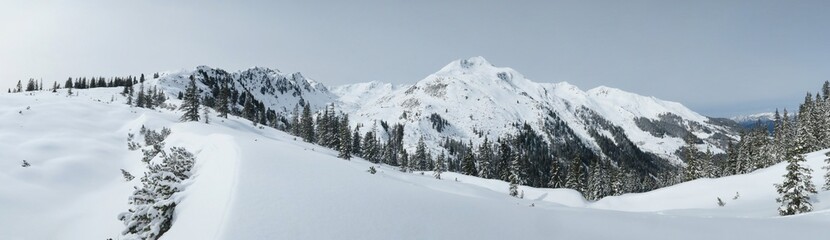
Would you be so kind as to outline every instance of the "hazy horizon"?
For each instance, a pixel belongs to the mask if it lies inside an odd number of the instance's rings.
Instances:
[[[830,74],[830,34],[824,25],[830,18],[824,11],[830,4],[825,1],[706,1],[684,2],[644,1],[609,2],[603,1],[510,2],[492,1],[368,1],[348,2],[326,1],[242,1],[238,2],[162,1],[124,2],[92,1],[53,1],[48,3],[30,2],[7,3],[0,11],[0,88],[11,88],[19,80],[41,77],[48,86],[54,81],[63,82],[67,77],[120,76],[193,68],[200,64],[234,71],[253,66],[276,68],[284,72],[299,72],[328,86],[371,81],[411,84],[438,70],[450,61],[481,55],[497,66],[514,68],[535,82],[568,82],[586,90],[602,85],[680,103],[707,116],[726,117],[796,107],[806,92],[816,92]]]

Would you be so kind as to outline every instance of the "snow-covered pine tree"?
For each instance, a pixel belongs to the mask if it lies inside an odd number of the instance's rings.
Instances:
[[[204,123],[206,124],[210,124],[210,117],[209,119],[210,112],[210,108],[208,106],[204,106],[203,109],[203,113]]]
[[[389,165],[396,166],[400,166],[398,162],[399,158],[398,154],[395,151],[391,144],[387,143],[388,144],[380,144],[380,158],[381,162]]]
[[[123,169],[121,169],[122,175],[124,177],[125,181],[132,181],[130,180],[134,179],[134,176],[132,174],[127,171]]]
[[[418,160],[411,156],[408,156],[408,160],[407,162],[409,171],[414,171],[419,170],[418,167]],[[407,155],[409,155],[408,153]]]
[[[462,172],[463,174],[473,176],[477,176],[478,171],[477,170],[475,164],[475,159],[473,155],[472,151],[469,151],[464,157],[461,164],[462,164]]]
[[[830,190],[830,152],[824,154],[826,156],[824,160],[827,165],[822,167],[822,169],[828,170],[827,171],[824,176],[825,180],[825,183],[822,189],[825,190]]]
[[[479,177],[486,178],[488,179],[493,177],[491,173],[493,172],[491,169],[491,164],[490,164],[493,159],[493,153],[488,138],[485,136],[484,142],[482,144],[479,148],[478,157],[477,157],[479,169],[478,174]]]
[[[684,169],[684,181],[690,181],[702,177],[702,169],[701,162],[699,159],[699,152],[694,142],[694,138],[690,133],[690,136],[686,138],[686,145],[683,150],[684,150],[684,155],[686,158],[686,166]]]
[[[815,139],[815,146],[812,150],[811,148],[810,151],[814,151],[822,149],[827,148],[826,143],[830,137],[826,129],[828,120],[824,112],[823,112],[826,108],[824,99],[821,95],[817,93],[815,99],[813,102],[812,112],[810,110],[811,124],[812,122],[811,131]]]
[[[435,164],[434,165],[433,172],[433,176],[437,179],[441,179],[441,174],[446,170],[445,163],[445,159],[446,157],[444,152],[442,151],[440,155],[438,157]]]
[[[778,163],[783,159],[784,155],[784,135],[785,119],[782,118],[777,108],[773,118],[773,132],[770,151],[771,151],[771,155],[774,163]]]
[[[804,165],[806,161],[803,154],[807,152],[807,140],[809,133],[803,133],[809,130],[809,126],[803,126],[799,124],[798,128],[799,136],[789,149],[787,153],[787,173],[783,176],[785,181],[781,184],[775,184],[777,191],[781,196],[775,200],[783,205],[779,208],[779,214],[783,216],[793,215],[812,211],[812,205],[810,201],[810,194],[816,194],[816,189],[812,182],[811,174],[812,170]]]
[[[510,163],[509,170],[509,195],[514,197],[518,197],[519,192],[518,191],[518,185],[522,182],[520,170],[521,158],[520,154],[515,154],[515,155]]]
[[[822,144],[822,148],[830,148],[830,81],[825,81],[822,87],[823,98],[821,99],[822,107],[820,111],[818,111],[822,120],[822,125],[818,130],[823,132],[821,133],[825,138]]]
[[[409,159],[408,154],[405,150],[401,149],[401,150],[398,157],[400,170],[402,172],[408,172],[412,170],[409,167]]]
[[[551,161],[551,165],[549,173],[550,176],[547,185],[550,188],[561,188],[563,184],[562,181],[560,174],[560,169],[559,162],[556,158]]]
[[[701,177],[716,178],[720,176],[720,174],[717,168],[714,163],[714,154],[711,149],[712,148],[707,148],[706,152],[704,152],[702,158],[700,159],[702,164],[701,165],[703,170],[702,174],[703,173]]]
[[[608,184],[605,180],[607,180],[601,164],[599,160],[596,160],[591,168],[591,174],[589,178],[587,189],[585,194],[587,199],[594,201],[599,199],[605,196],[606,192],[606,188]]]
[[[608,173],[610,177],[609,184],[609,194],[613,196],[617,196],[623,194],[624,192],[624,173],[623,171],[619,169],[615,169],[611,168],[609,173]],[[668,183],[664,183],[664,185],[669,185]]]
[[[572,161],[570,166],[568,170],[568,176],[565,185],[566,188],[569,188],[581,192],[579,193],[584,193],[583,169],[582,162],[578,154]]]
[[[191,171],[195,161],[193,154],[182,148],[170,148],[171,154],[162,153],[162,162],[158,164],[151,163],[148,171],[141,179],[142,187],[135,190],[129,201],[132,206],[129,211],[119,214],[118,219],[124,223],[126,228],[122,233],[129,239],[158,239],[172,226],[173,214],[178,200],[174,198],[175,193],[182,191],[184,186],[180,183],[192,175]]]
[[[190,75],[190,82],[185,91],[182,104],[179,109],[184,110],[184,114],[180,117],[180,121],[184,122],[189,121],[194,121],[198,122],[200,120],[199,111],[200,106],[199,99],[198,90],[196,86],[196,82],[194,76]]]
[[[420,137],[416,147],[416,150],[413,161],[416,162],[417,166],[416,169],[419,170],[426,170],[427,168],[427,157],[426,146],[423,137]]]
[[[814,121],[814,104],[812,98],[812,94],[807,93],[804,103],[800,106],[798,116],[798,124],[797,139],[801,140],[803,145],[803,149],[807,152],[818,150],[818,146],[817,141],[818,141],[815,137],[815,133],[816,125]]]
[[[133,106],[133,95],[134,95],[133,91],[133,87],[130,81],[127,81],[130,83],[125,84],[122,93],[122,95],[126,97],[127,99],[127,104],[131,106]]]

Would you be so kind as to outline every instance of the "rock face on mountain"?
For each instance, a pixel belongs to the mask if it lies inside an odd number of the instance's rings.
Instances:
[[[328,88],[297,73],[289,74],[266,68],[254,68],[232,73],[219,69],[201,66],[194,70],[163,73],[156,81],[163,89],[174,94],[184,89],[190,76],[194,76],[206,101],[212,101],[224,85],[231,89],[232,106],[239,112],[249,97],[271,117],[278,119],[279,126],[287,126],[306,102],[314,112],[333,104],[337,110],[349,115],[352,126],[361,126],[360,132],[374,131],[381,140],[390,136],[389,125],[399,124],[404,126],[403,147],[412,152],[421,137],[432,152],[436,154],[448,139],[465,143],[481,144],[486,138],[492,141],[529,130],[543,137],[557,158],[568,158],[575,152],[589,152],[594,158],[612,162],[632,164],[645,171],[654,173],[683,164],[680,150],[686,139],[693,139],[700,150],[710,149],[713,153],[723,153],[728,141],[738,139],[736,124],[728,120],[705,117],[677,103],[639,95],[604,86],[584,91],[568,83],[543,83],[531,81],[513,69],[494,66],[481,56],[453,61],[443,68],[412,85],[396,85],[377,82],[352,84]]]

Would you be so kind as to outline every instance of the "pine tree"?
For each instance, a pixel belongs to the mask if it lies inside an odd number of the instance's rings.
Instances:
[[[807,153],[807,141],[808,135],[803,132],[808,131],[809,126],[799,126],[799,136],[796,141],[790,148],[787,153],[788,157],[787,173],[783,176],[785,181],[781,184],[775,184],[777,191],[781,196],[775,200],[782,204],[778,211],[781,216],[793,215],[812,211],[812,206],[809,194],[816,194],[816,189],[812,182],[811,174],[812,170],[804,165],[806,161],[803,154]]]
[[[182,104],[179,109],[186,112],[181,116],[180,121],[200,121],[199,110],[200,106],[199,99],[198,90],[196,86],[195,78],[191,75],[190,79],[190,83],[186,89]]]
[[[28,82],[27,86],[25,91],[30,92],[28,91],[33,91],[37,89],[36,82],[35,84],[34,79],[29,79]]]
[[[702,166],[703,171],[701,176],[704,177],[712,178],[716,178],[720,176],[720,175],[717,171],[717,169],[714,164],[714,154],[709,147],[703,155],[703,158],[699,159],[702,161],[701,167]]]
[[[472,152],[470,150],[465,156],[462,161],[462,173],[466,175],[475,176],[477,176],[478,171],[477,170],[475,164],[475,159]]]
[[[421,137],[418,142],[416,146],[416,150],[415,154],[414,159],[417,163],[417,169],[420,170],[426,170],[427,168],[427,159],[426,146],[423,137]]]
[[[301,124],[301,133],[302,131],[301,137],[303,137],[306,142],[315,142],[314,136],[315,136],[314,130],[314,126],[310,111],[310,108],[307,102],[303,107],[303,111],[300,124]]]
[[[812,95],[808,93],[803,104],[800,107],[798,115],[798,119],[799,131],[797,131],[799,139],[803,141],[803,146],[805,151],[808,152],[818,150],[818,146],[816,137],[814,133],[816,128],[815,120],[813,110],[814,112],[814,104],[812,99]],[[802,126],[806,130],[801,131]]]
[[[133,100],[133,91],[131,90],[127,90],[126,96],[127,100],[127,105],[132,106],[134,105]],[[130,85],[129,88],[132,88]],[[126,85],[125,88],[127,88]]]
[[[217,101],[217,106],[216,108],[219,115],[219,117],[226,118],[227,118],[229,111],[230,111],[228,106],[229,104],[229,89],[227,85],[228,84],[222,84],[224,85],[220,88],[219,95]],[[295,114],[295,120],[297,116]]]
[[[565,186],[567,188],[573,189],[581,193],[585,192],[584,186],[583,175],[583,169],[582,162],[578,155],[572,161],[570,168],[568,170],[568,177]]]
[[[588,183],[586,197],[589,200],[597,200],[606,195],[606,189],[605,189],[608,184],[605,180],[606,180],[605,175],[599,160],[594,162],[591,170],[592,170]]]
[[[409,156],[407,163],[408,164],[408,168],[410,171],[414,171],[419,170],[418,165],[418,160],[413,158],[412,156]]]
[[[484,141],[479,148],[478,159],[477,157],[479,168],[478,176],[486,179],[493,178],[491,168],[490,163],[494,157],[493,158],[493,153],[491,149],[489,141],[487,137],[485,137]]]
[[[684,151],[687,165],[684,169],[684,181],[689,181],[697,179],[703,176],[702,162],[699,158],[699,152],[694,142],[694,138],[691,134],[686,140],[686,146],[684,147]]]
[[[445,163],[445,159],[446,157],[444,152],[442,151],[440,155],[438,157],[435,164],[434,165],[433,172],[433,176],[437,179],[441,179],[441,174],[445,171],[446,171]]]
[[[182,148],[171,148],[171,154],[162,154],[162,162],[158,164],[150,164],[149,170],[141,179],[142,187],[135,190],[129,201],[132,206],[129,211],[119,214],[118,219],[124,223],[126,228],[121,234],[128,237],[142,239],[159,239],[172,225],[173,215],[177,202],[172,196],[176,193],[182,191],[184,187],[181,182],[192,175],[191,171],[195,160],[193,154]]]
[[[509,181],[510,171],[510,162],[513,160],[512,151],[507,141],[500,141],[499,146],[499,153],[498,160],[496,168],[497,174],[497,178],[504,181]]]
[[[254,105],[253,100],[254,102],[253,95],[249,94],[246,94],[245,100],[243,108],[243,118],[253,121],[256,121],[256,118],[257,112]]]
[[[408,154],[405,150],[401,149],[401,150],[398,157],[400,170],[402,172],[409,172],[411,171],[409,163],[409,159]]]
[[[209,116],[210,112],[210,108],[206,106],[204,106],[203,109],[203,115],[205,125],[210,123]]]
[[[509,170],[509,195],[514,197],[518,197],[519,192],[518,191],[518,185],[522,182],[520,170],[520,166],[521,162],[520,158],[520,154],[516,154],[510,163]]]
[[[351,154],[352,150],[351,145],[351,132],[349,124],[348,115],[344,115],[342,118],[342,122],[340,123],[340,127],[339,134],[338,138],[340,138],[339,143],[339,153],[338,157],[348,160],[351,158]]]
[[[555,159],[554,159],[551,164],[549,175],[550,175],[547,185],[550,188],[561,188],[562,186],[562,180],[560,174],[560,170],[559,161]]]
[[[610,173],[609,174],[611,178],[609,182],[610,182],[609,193],[611,195],[616,196],[620,195],[624,193],[624,173],[625,172],[620,169],[614,169],[612,168]],[[671,185],[667,183],[663,186]]]
[[[824,161],[828,164],[822,168],[826,170],[827,170],[824,177],[825,179],[825,185],[823,186],[823,190],[830,190],[830,152],[829,152],[825,154],[826,157]]]
[[[358,126],[356,126],[353,132],[352,139],[352,154],[358,156],[363,156],[362,145],[361,146],[362,141],[359,130],[360,126],[359,124]]]
[[[378,148],[376,140],[374,136],[374,130],[368,132],[364,135],[362,144],[363,150],[362,149],[363,154],[363,158],[373,163],[379,163],[378,157],[379,151],[378,153]]]
[[[139,93],[137,94],[136,101],[136,106],[139,107],[143,108],[145,106],[146,102],[146,97],[143,84],[141,84],[139,88]]]

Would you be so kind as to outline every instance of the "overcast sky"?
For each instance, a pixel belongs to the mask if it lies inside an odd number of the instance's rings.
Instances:
[[[20,79],[43,78],[45,82],[63,81],[70,76],[117,76],[187,68],[206,65],[235,71],[253,66],[273,67],[285,72],[300,72],[327,85],[372,81],[414,83],[453,60],[482,55],[495,65],[512,67],[536,82],[570,82],[585,90],[602,85],[682,103],[706,115],[726,116],[772,110],[776,107],[793,107],[809,91],[816,91],[824,81],[830,79],[830,1],[725,1],[504,1],[174,1],[56,1],[3,1],[0,5],[0,88],[10,88]]]

